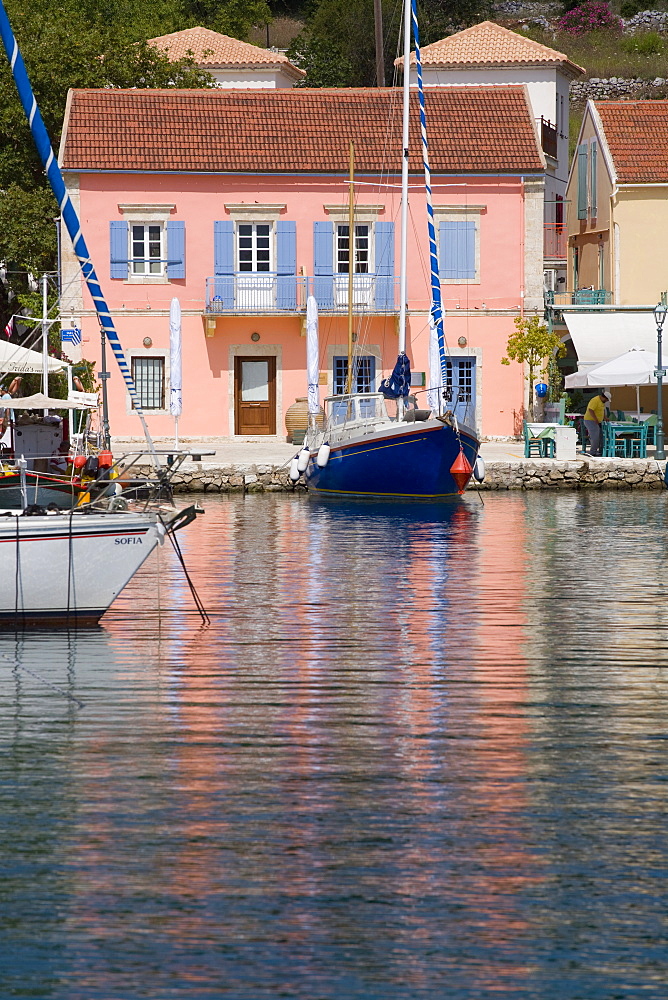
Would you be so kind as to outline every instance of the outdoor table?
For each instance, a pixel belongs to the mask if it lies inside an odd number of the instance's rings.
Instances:
[[[640,439],[639,453],[638,457],[642,458],[646,458],[646,445],[642,440],[642,425],[636,422],[608,421],[605,426],[604,434],[603,453],[604,457],[616,457],[616,443],[618,439],[625,439],[625,456],[628,457],[628,446],[627,442],[634,438]]]

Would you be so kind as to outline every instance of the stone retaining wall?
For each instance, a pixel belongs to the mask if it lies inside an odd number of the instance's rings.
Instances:
[[[653,460],[641,460],[585,459],[567,462],[531,459],[517,462],[487,462],[485,480],[481,485],[471,483],[468,489],[495,490],[578,489],[664,489],[663,467]],[[188,493],[281,492],[304,488],[303,480],[294,488],[284,466],[262,465],[216,465],[204,463],[187,463],[176,473],[172,481],[176,493]],[[150,468],[136,470],[138,475],[150,475]]]
[[[487,464],[485,480],[480,486],[470,487],[485,490],[585,489],[664,489],[663,469],[655,460],[641,460],[587,459],[565,462],[535,459],[510,463],[498,462]]]

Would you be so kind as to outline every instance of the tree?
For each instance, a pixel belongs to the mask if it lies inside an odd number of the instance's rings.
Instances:
[[[303,85],[308,87],[341,86],[374,86],[376,82],[373,0],[322,0],[307,9],[305,26],[288,50],[288,57],[308,73]],[[491,11],[490,0],[430,0],[419,5],[420,45],[431,44],[461,27],[484,19]],[[394,60],[399,53],[401,30],[401,10],[387,0],[383,1],[383,25],[386,80],[391,82],[395,73]]]
[[[525,377],[529,384],[529,413],[532,420],[534,415],[533,396],[534,379],[537,375],[546,376],[551,357],[563,357],[566,353],[566,348],[557,334],[549,331],[547,327],[536,315],[530,318],[516,317],[515,322],[516,331],[509,336],[507,344],[507,356],[501,359],[501,364],[508,365],[512,359],[528,367],[528,373]]]
[[[69,87],[205,87],[213,85],[212,77],[200,71],[187,60],[171,63],[165,55],[142,42],[129,42],[124,34],[90,27],[82,11],[69,8],[66,0],[56,17],[54,0],[34,0],[27,6],[20,0],[5,0],[9,14],[53,148],[58,148]],[[0,324],[3,329],[9,316],[32,305],[27,272],[37,276],[57,269],[54,217],[58,215],[58,208],[48,186],[7,61],[0,58],[0,259],[6,270],[0,289]]]

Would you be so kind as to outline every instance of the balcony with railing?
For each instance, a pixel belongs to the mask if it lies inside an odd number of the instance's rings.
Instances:
[[[238,272],[229,274],[206,278],[205,313],[212,315],[285,315],[305,313],[307,299],[310,294],[315,296],[320,312],[332,314],[345,314],[348,309],[348,275],[299,276],[279,274],[275,272]],[[393,314],[398,312],[398,279],[391,275],[355,274],[353,281],[353,309],[356,314]]]
[[[546,260],[565,263],[567,258],[568,234],[563,223],[544,223],[544,259]]]
[[[552,307],[557,310],[560,306],[579,305],[610,305],[612,300],[612,295],[610,291],[603,289],[583,288],[571,292],[559,293],[555,293],[549,290],[545,292],[545,306]]]
[[[540,120],[541,130],[541,143],[543,152],[557,160],[557,150],[558,132],[556,126],[541,116]]]

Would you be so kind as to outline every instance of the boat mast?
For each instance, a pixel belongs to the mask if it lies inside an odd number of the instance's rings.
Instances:
[[[26,68],[4,6],[0,0],[0,34],[14,79],[18,95],[26,115],[37,151],[54,194],[71,240],[85,280],[96,309],[99,322],[113,352],[134,406],[135,411],[141,422],[149,451],[156,469],[161,470],[160,462],[150,435],[135,387],[132,376],[84,239],[79,218],[70,198],[30,83]]]
[[[42,277],[42,391],[44,396],[48,397],[48,362],[49,358],[48,347],[48,332],[49,328],[48,315],[48,279],[46,273]],[[48,416],[49,412],[47,407],[43,412],[44,416]]]
[[[428,147],[424,91],[416,0],[409,0],[411,7],[413,30],[413,36],[415,40],[415,50],[422,150],[425,184],[429,245],[431,294],[432,298],[431,311],[438,342],[441,377],[441,388],[447,385],[447,360],[446,356],[442,301],[431,182],[431,176]],[[439,391],[439,412],[441,395]]]
[[[399,338],[398,346],[399,354],[405,353],[406,345],[407,256],[408,202],[409,137],[410,89],[410,51],[411,29],[411,0],[405,0],[404,5],[403,106],[402,137],[401,213],[400,256],[400,293]]]
[[[354,215],[354,143],[351,139],[349,146],[349,201],[348,210],[349,246],[348,279],[348,353],[346,387],[346,394],[352,393],[353,373],[353,296],[355,244]]]

